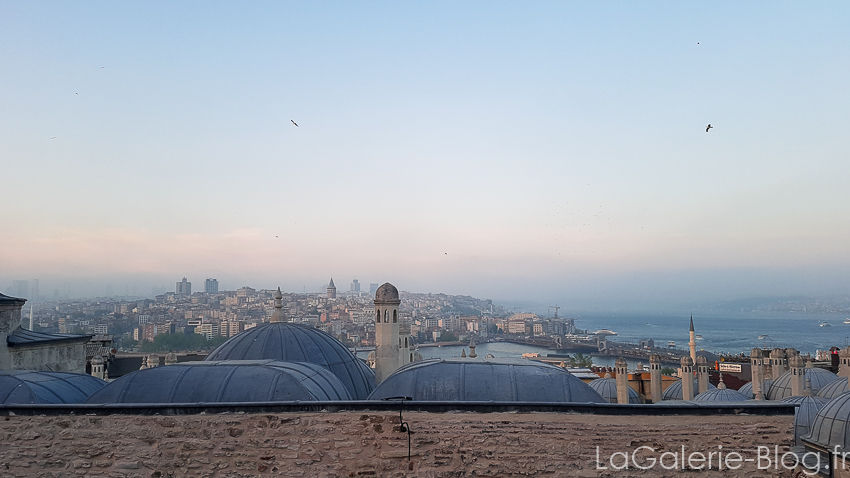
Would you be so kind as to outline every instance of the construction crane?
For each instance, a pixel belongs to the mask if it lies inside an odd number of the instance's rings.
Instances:
[[[558,319],[558,311],[560,308],[560,307],[556,305],[557,306],[549,306],[549,309],[555,309],[555,313],[554,318],[557,319]]]

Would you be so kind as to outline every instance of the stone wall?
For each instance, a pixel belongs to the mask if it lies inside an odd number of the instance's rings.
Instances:
[[[56,343],[48,343],[36,345],[17,346],[9,348],[11,355],[11,370],[30,370],[63,372],[86,373],[86,344],[89,339],[85,338],[76,342]]]
[[[293,413],[157,416],[0,416],[0,476],[209,477],[285,476],[310,477],[340,477],[403,476],[430,477],[493,476],[591,477],[604,476],[669,476],[696,475],[703,477],[793,476],[791,472],[773,468],[759,470],[755,462],[745,462],[739,470],[718,469],[716,460],[710,471],[687,469],[665,470],[657,465],[650,469],[612,470],[610,457],[616,452],[632,453],[637,447],[646,446],[635,461],[647,467],[650,459],[666,452],[712,452],[739,452],[744,459],[756,458],[756,446],[778,447],[780,455],[792,445],[792,416],[627,416],[531,413],[403,413],[412,430],[411,459],[408,463],[408,435],[400,430],[398,412]],[[622,466],[622,458],[614,458],[614,466]],[[669,455],[665,466],[674,464]]]

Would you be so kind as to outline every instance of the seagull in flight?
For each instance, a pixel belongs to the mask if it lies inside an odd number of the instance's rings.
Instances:
[[[53,140],[57,139],[57,137],[52,137],[49,139]]]
[[[711,129],[714,127],[710,125],[712,124],[708,124],[705,131],[706,131],[706,133]]]
[[[293,120],[290,121],[297,127],[300,126]]]

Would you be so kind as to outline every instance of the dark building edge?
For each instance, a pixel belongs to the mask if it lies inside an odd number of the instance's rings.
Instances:
[[[287,402],[161,404],[107,404],[89,405],[85,404],[63,405],[54,404],[36,405],[0,405],[0,416],[44,416],[93,415],[103,416],[116,415],[188,415],[203,414],[254,413],[381,412],[402,410],[412,412],[444,413],[450,412],[497,413],[564,413],[610,415],[653,416],[685,415],[690,416],[743,415],[758,415],[769,416],[786,415],[793,416],[797,404],[782,403],[760,404],[739,403],[707,404],[690,403],[659,405],[571,403],[466,402],[406,402],[388,400],[384,401]]]

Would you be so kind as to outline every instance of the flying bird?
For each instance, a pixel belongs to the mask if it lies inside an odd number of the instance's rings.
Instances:
[[[293,120],[290,121],[297,127],[300,126]]]
[[[711,129],[714,127],[710,125],[712,124],[708,124],[705,131],[706,131],[706,133]]]
[[[57,139],[57,137],[52,137],[49,139],[53,140]]]
[[[77,95],[78,95],[78,91],[77,93],[74,94]]]

